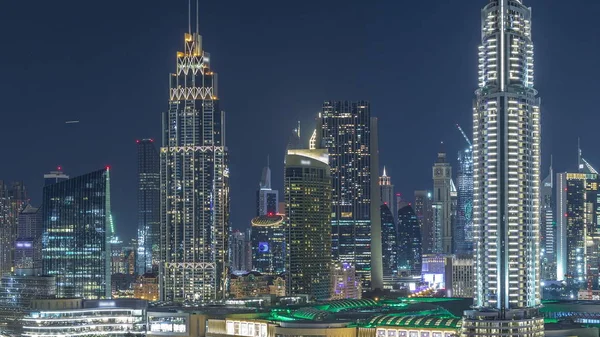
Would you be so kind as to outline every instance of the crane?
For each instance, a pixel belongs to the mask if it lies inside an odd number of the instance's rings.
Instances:
[[[472,144],[470,140],[466,134],[460,126],[459,124],[456,124],[456,126],[461,133],[464,138],[468,144],[470,148],[471,146],[472,148]]]

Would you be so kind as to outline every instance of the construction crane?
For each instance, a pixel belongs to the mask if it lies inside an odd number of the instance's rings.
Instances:
[[[468,144],[470,148],[471,146],[472,148],[472,144],[470,140],[466,134],[460,126],[459,124],[456,124],[456,126],[461,133],[464,138]]]

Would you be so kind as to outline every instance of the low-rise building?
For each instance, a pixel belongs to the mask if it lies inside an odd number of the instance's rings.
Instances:
[[[331,300],[350,299],[360,299],[362,295],[362,286],[360,281],[356,276],[356,271],[354,267],[347,263],[332,263],[330,275],[331,279]]]
[[[136,336],[145,336],[147,301],[133,299],[101,300],[61,299],[53,300],[32,300],[32,310],[23,320],[23,336],[35,337],[50,336],[85,336],[110,335],[115,337]]]
[[[251,272],[239,275],[232,275],[230,281],[230,296],[237,299],[258,297],[268,295],[280,296],[285,296],[286,283],[284,277],[278,276],[262,275],[261,273],[253,271]]]
[[[146,273],[146,274],[139,276],[137,280],[133,285],[134,294],[134,298],[146,300],[150,302],[154,302],[159,300],[159,281],[157,275],[152,273]]]

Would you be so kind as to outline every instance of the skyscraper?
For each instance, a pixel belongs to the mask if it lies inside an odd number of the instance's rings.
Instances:
[[[317,128],[316,147],[328,150],[331,170],[333,207],[332,214],[332,244],[333,256],[335,260],[355,266],[357,274],[362,278],[363,284],[371,286],[371,275],[377,275],[372,287],[377,288],[382,286],[381,253],[372,255],[371,249],[380,249],[379,240],[374,240],[371,246],[372,226],[377,227],[373,231],[376,235],[380,235],[380,220],[379,197],[377,193],[378,160],[377,145],[376,119],[371,118],[370,105],[367,101],[350,102],[325,101],[317,119]],[[376,192],[371,191],[373,186]]]
[[[406,276],[417,276],[421,274],[422,266],[422,258],[423,254],[421,232],[419,222],[414,210],[411,205],[406,205],[398,210],[398,244],[397,248],[398,270],[401,275]]]
[[[548,176],[541,182],[541,260],[541,274],[542,280],[557,280],[556,269],[556,257],[555,253],[556,249],[556,223],[554,219],[555,208],[554,197],[554,175],[552,166],[551,165]]]
[[[432,196],[430,191],[422,190],[417,190],[414,194],[415,202],[414,207],[414,211],[418,220],[421,232],[422,248],[422,254],[432,254],[434,251],[434,224],[433,213]]]
[[[250,262],[249,251],[250,238],[248,237],[247,233],[237,230],[231,234],[230,239],[231,267],[231,272],[236,273],[243,273],[251,271],[252,267]]]
[[[452,171],[450,164],[447,161],[445,150],[438,151],[438,158],[432,169],[433,183],[433,212],[434,226],[433,253],[453,254],[452,243],[453,238],[452,217],[451,183]]]
[[[286,227],[284,223],[284,216],[280,214],[271,214],[269,215],[263,215],[256,217],[251,221],[252,237],[252,269],[266,275],[275,275],[285,272],[286,240]]]
[[[459,255],[472,255],[473,251],[473,223],[472,219],[473,209],[473,162],[472,147],[470,143],[468,147],[458,153],[457,188],[457,205],[456,220],[454,228],[454,243],[455,253]]]
[[[479,85],[474,102],[473,117],[473,142],[474,182],[473,219],[475,251],[474,255],[476,279],[474,310],[466,311],[461,330],[461,336],[544,336],[543,318],[540,314],[540,242],[539,238],[540,222],[540,101],[534,88],[533,47],[531,36],[531,9],[524,6],[522,0],[491,0],[482,10],[482,32],[479,50]]]
[[[267,215],[272,214],[270,215],[279,214],[279,198],[278,191],[272,189],[271,184],[271,171],[269,165],[263,168],[261,179],[257,193],[257,212],[256,216]]]
[[[194,32],[191,24],[184,38],[184,50],[176,54],[176,71],[170,77],[169,105],[168,112],[163,115],[163,140],[161,150],[161,241],[160,268],[161,300],[171,302],[186,302],[200,303],[224,298],[229,271],[227,265],[228,258],[229,208],[229,181],[228,152],[225,141],[225,113],[219,109],[217,86],[217,76],[210,67],[210,55],[203,49],[201,36],[198,31],[198,8],[196,8],[196,27]]]
[[[45,186],[43,190],[43,212],[42,216],[43,226],[42,269],[44,275],[54,276],[57,281],[57,297],[82,297],[88,299],[111,298],[110,239],[114,234],[111,217],[110,204],[110,179],[109,168],[104,168],[87,174]]]
[[[158,261],[160,237],[160,156],[152,139],[137,140],[138,183],[138,239],[136,269],[137,275],[142,275],[148,272],[158,271]]]
[[[330,294],[331,238],[331,177],[327,151],[322,149],[288,149],[285,159],[285,183],[286,219],[287,230],[286,283],[288,295],[301,294],[308,294],[319,300],[327,300]]]
[[[9,184],[0,181],[0,231],[3,235],[0,235],[0,275],[13,272],[15,252],[15,242],[17,238],[17,226],[19,214],[27,202],[27,197],[25,188],[22,182],[16,182]]]
[[[396,203],[394,197],[394,186],[391,181],[391,177],[387,175],[385,167],[383,169],[383,173],[381,177],[379,177],[379,182],[380,196],[382,204],[387,205],[391,213],[395,219],[397,215],[396,212]]]
[[[382,257],[384,286],[391,288],[397,275],[398,269],[397,253],[398,251],[397,243],[398,237],[398,233],[395,219],[390,210],[390,204],[382,204],[380,207],[381,217]]]
[[[15,244],[15,275],[38,275],[41,273],[42,253],[42,212],[40,208],[35,208],[28,203],[21,212],[18,217],[17,236]]]

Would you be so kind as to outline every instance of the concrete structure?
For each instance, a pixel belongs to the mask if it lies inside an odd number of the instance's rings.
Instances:
[[[529,337],[539,337],[544,335],[544,322],[539,311],[541,305],[540,292],[540,156],[541,152],[540,101],[534,88],[534,62],[531,32],[531,9],[525,6],[521,0],[490,0],[481,11],[481,42],[479,49],[479,82],[473,109],[473,150],[474,172],[473,223],[474,229],[476,286],[473,310],[466,311],[461,330],[461,336],[470,337],[495,335]]]
[[[453,249],[452,206],[451,191],[452,169],[447,160],[445,151],[441,150],[438,154],[438,158],[432,169],[433,185],[433,227],[434,231],[433,236],[433,253],[440,254],[453,254]]]
[[[314,150],[306,149],[288,149],[285,159],[285,171],[284,178],[286,209],[286,221],[288,228],[286,240],[286,282],[288,295],[308,294],[317,299],[325,300],[329,298],[329,293],[331,253],[331,178],[327,150],[319,149]]]
[[[176,71],[169,76],[170,82],[168,111],[163,114],[163,138],[161,150],[161,244],[160,265],[161,299],[168,302],[204,303],[225,298],[230,271],[228,267],[228,236],[230,232],[229,205],[230,201],[228,155],[225,133],[225,113],[220,110],[216,75],[210,66],[210,56],[203,48],[196,15],[196,27],[192,32],[192,24],[184,37],[184,50],[176,54]]]

